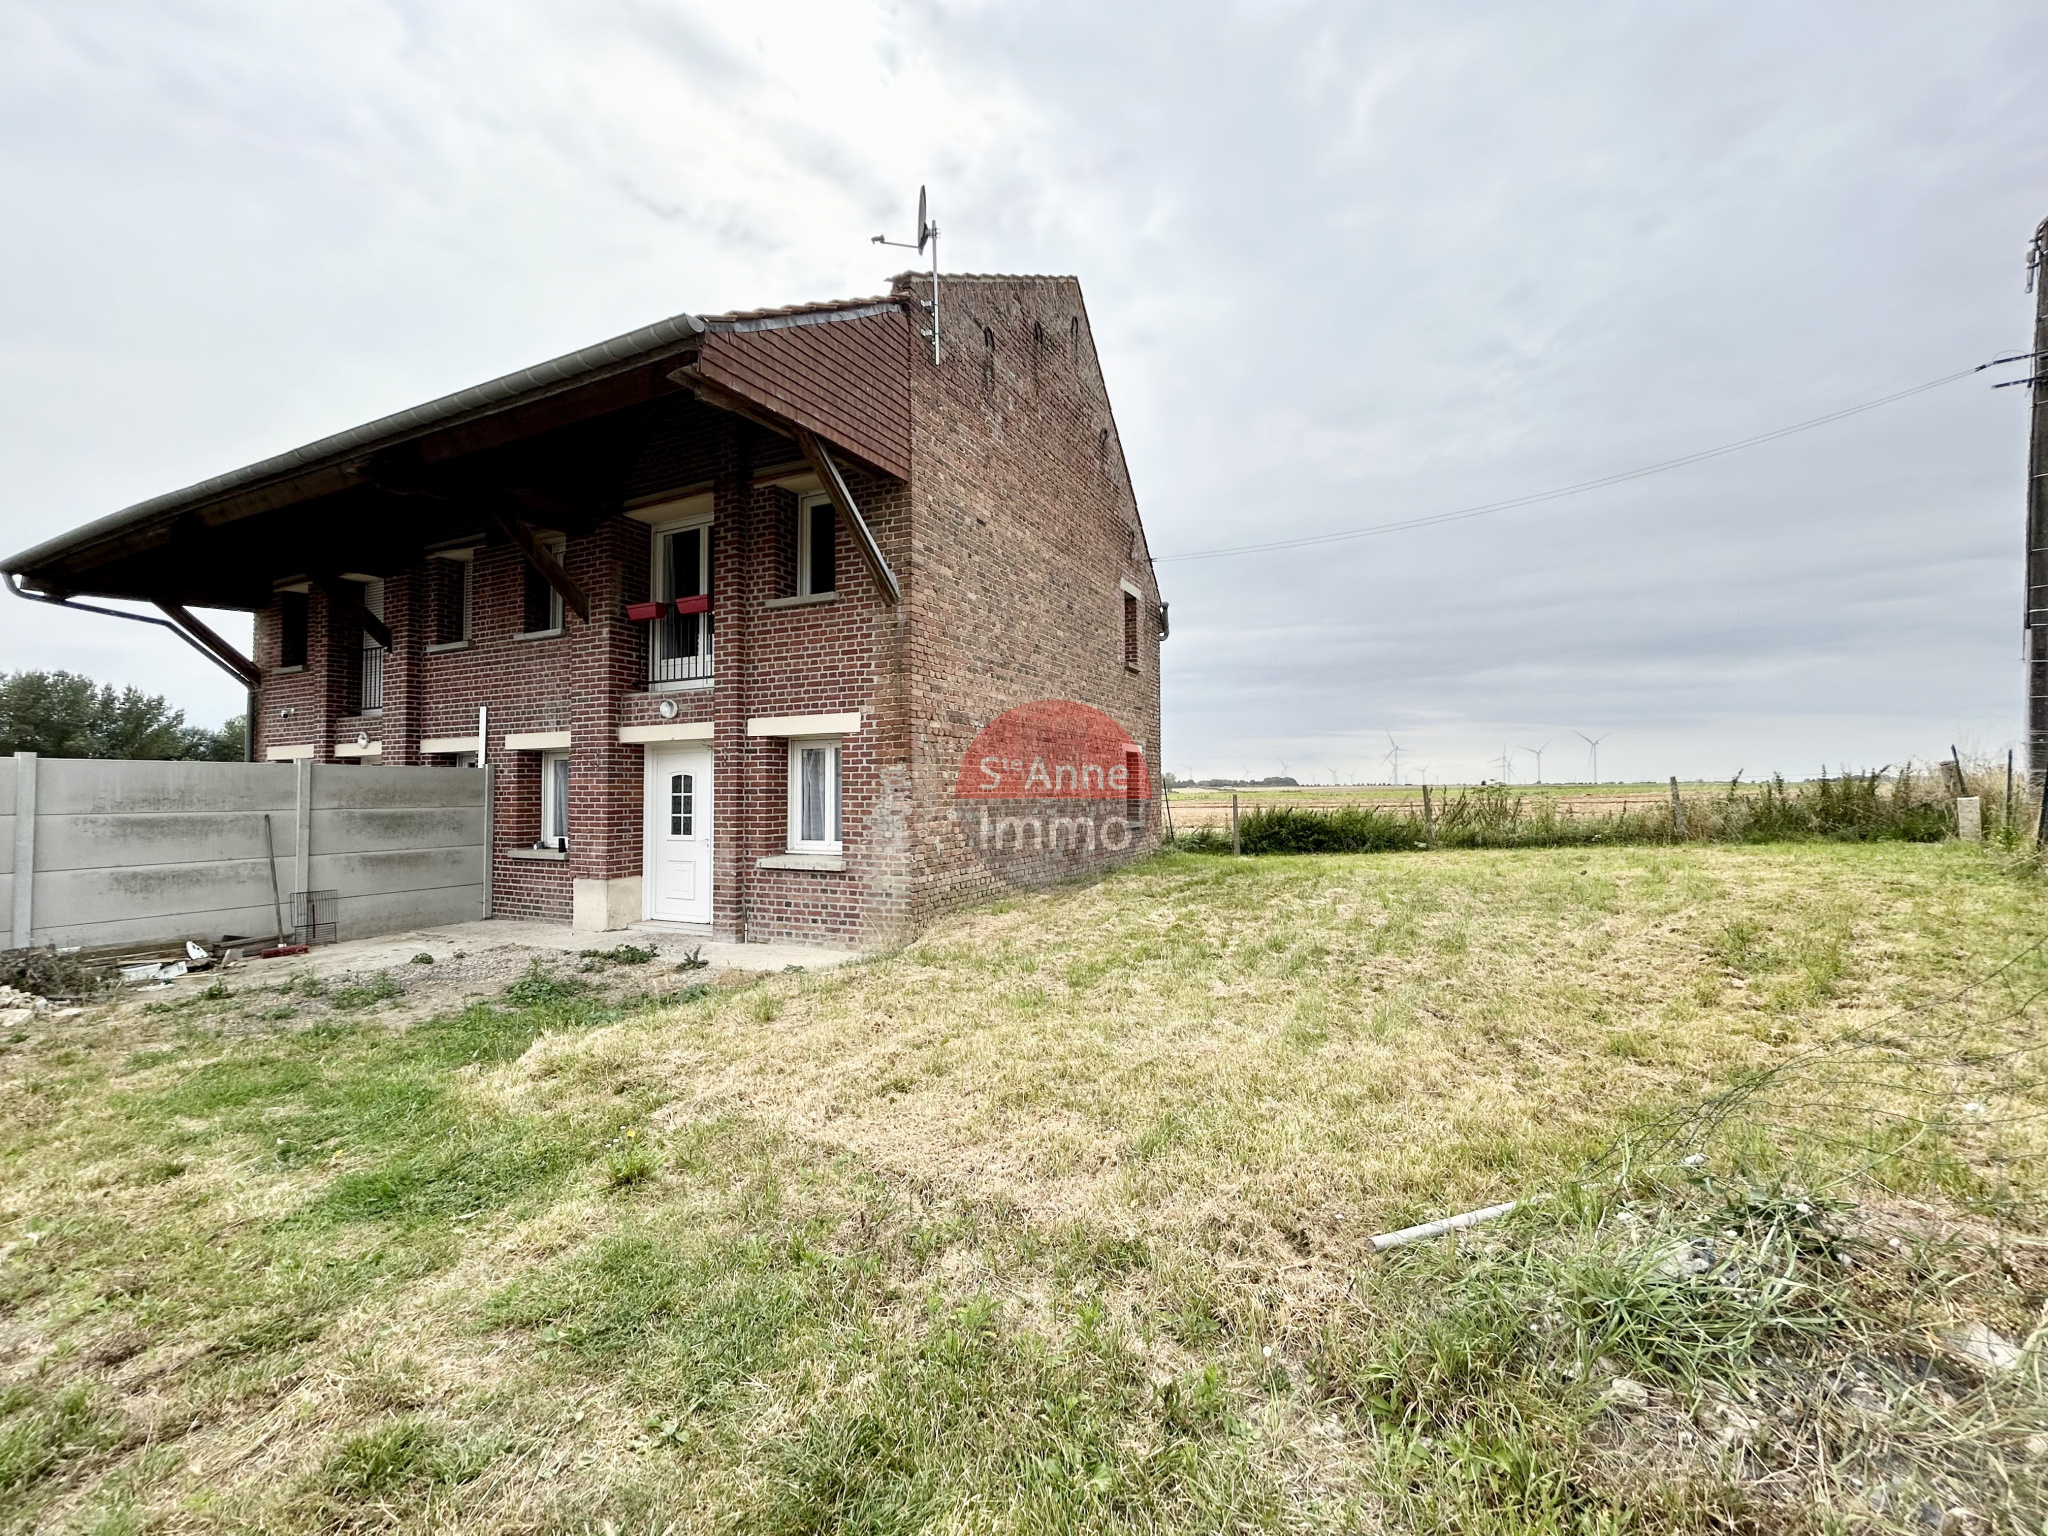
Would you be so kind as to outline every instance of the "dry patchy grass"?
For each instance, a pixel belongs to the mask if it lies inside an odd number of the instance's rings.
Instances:
[[[1483,853],[1249,862],[1171,855],[1096,884],[1017,897],[943,923],[900,952],[833,972],[770,976],[654,1001],[594,993],[573,968],[521,978],[498,1000],[426,1022],[217,996],[171,1012],[102,1011],[2,1055],[0,1508],[9,1528],[102,1531],[893,1529],[1816,1529],[2037,1522],[2048,1443],[2035,1351],[1995,1367],[1941,1341],[1966,1322],[2027,1342],[2048,1299],[2029,1021],[2012,1007],[2048,974],[2037,958],[1960,997],[1959,990],[2036,937],[2038,890],[1967,848],[1887,845]],[[1423,1217],[1545,1192],[1507,1225],[1373,1259],[1369,1236]],[[1748,1084],[1696,1167],[1675,1164],[1668,1114]],[[1858,1039],[1855,1072],[1808,1072],[1816,1045]]]

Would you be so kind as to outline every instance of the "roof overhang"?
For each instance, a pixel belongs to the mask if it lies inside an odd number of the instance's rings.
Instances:
[[[620,511],[619,477],[646,431],[647,410],[665,399],[674,408],[744,416],[792,440],[807,430],[830,439],[857,462],[907,479],[907,394],[902,431],[832,407],[833,379],[805,381],[803,368],[847,354],[862,368],[890,357],[891,330],[907,331],[900,304],[890,301],[706,319],[684,313],[126,508],[0,562],[0,569],[42,592],[250,609],[266,605],[276,582],[345,570],[383,573],[412,566],[427,550],[466,538],[495,540],[509,513],[572,534]],[[708,341],[714,342],[718,389],[691,387]],[[785,332],[829,326],[838,334],[829,346],[791,344]]]

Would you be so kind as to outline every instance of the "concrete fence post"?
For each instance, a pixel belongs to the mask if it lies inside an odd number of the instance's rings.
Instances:
[[[310,890],[311,825],[312,821],[314,762],[309,758],[303,758],[296,761],[295,802],[294,893]],[[297,923],[296,894],[292,922]]]
[[[1963,796],[1956,799],[1957,831],[1958,838],[1965,841],[1983,841],[1982,798],[1977,796]]]
[[[482,794],[483,816],[482,912],[483,919],[494,918],[494,866],[495,765],[479,768],[483,776]]]
[[[1674,775],[1670,779],[1670,791],[1674,836],[1681,838],[1686,837],[1686,824],[1683,804],[1680,793],[1678,781]]]
[[[16,793],[12,885],[12,948],[28,948],[33,943],[33,891],[36,833],[38,758],[35,752],[16,752],[14,756]]]

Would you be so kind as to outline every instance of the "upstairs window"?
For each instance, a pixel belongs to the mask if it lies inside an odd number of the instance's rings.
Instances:
[[[523,562],[523,587],[522,632],[528,635],[552,634],[563,628],[563,598],[531,562]],[[539,538],[538,543],[559,565],[565,560],[566,540],[559,536],[548,535]]]
[[[651,598],[668,606],[663,616],[650,625],[650,681],[658,685],[713,677],[713,617],[708,607],[711,593],[710,523],[697,523],[656,532],[654,539]],[[700,611],[678,613],[673,605],[679,602]]]
[[[305,667],[308,657],[308,595],[305,591],[288,590],[278,593],[279,652],[277,665],[281,669],[296,669]]]
[[[836,508],[828,496],[814,495],[803,499],[799,505],[797,564],[798,595],[820,595],[836,592],[836,543],[837,523]]]
[[[1123,656],[1126,667],[1135,671],[1139,665],[1139,598],[1135,594],[1126,589],[1123,593]]]
[[[461,645],[471,638],[472,562],[467,551],[435,555],[427,562],[429,636],[428,645]]]

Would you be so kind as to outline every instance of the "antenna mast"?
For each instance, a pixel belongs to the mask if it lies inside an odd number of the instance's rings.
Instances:
[[[2025,644],[2028,679],[2028,788],[2038,797],[2048,792],[2048,364],[2041,355],[2048,350],[2048,219],[2035,231],[2028,253],[2028,285],[2036,299],[2028,489],[2026,507],[2027,522]]]
[[[921,333],[931,340],[933,366],[941,362],[940,284],[938,250],[939,229],[928,217],[927,189],[921,185],[917,213],[917,238],[915,243],[890,241],[880,234],[872,237],[872,243],[889,247],[915,250],[922,255],[930,245],[930,266],[931,298],[925,303],[931,318],[930,327]]]

